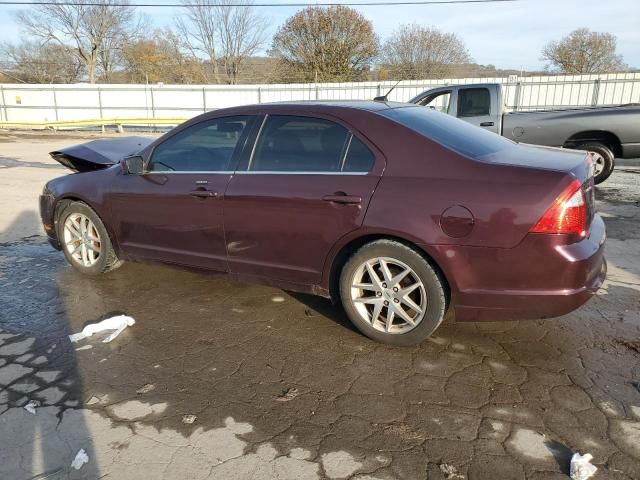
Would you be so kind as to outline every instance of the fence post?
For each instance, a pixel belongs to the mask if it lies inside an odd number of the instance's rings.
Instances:
[[[601,83],[601,79],[597,78],[594,82],[593,89],[592,99],[591,103],[593,107],[597,106],[599,98],[600,87]]]
[[[98,85],[97,89],[98,97],[99,115],[101,120],[104,119],[103,110],[102,97],[101,93],[101,89]]]
[[[4,89],[2,85],[0,85],[0,96],[2,101],[2,105],[4,113],[4,121],[8,122],[9,121],[7,111],[5,98]]]
[[[517,82],[516,83],[516,88],[514,96],[514,111],[519,111],[520,106],[521,86],[521,82],[519,81]]]
[[[152,118],[156,118],[155,107],[154,90],[152,86],[150,88],[151,110],[152,110]]]
[[[316,82],[315,89],[315,100],[318,100],[319,98],[319,88]]]
[[[379,84],[377,84],[377,92],[376,96],[378,97],[381,96],[381,85]]]
[[[203,87],[202,90],[203,111],[203,113],[206,113],[207,109],[206,104],[206,87]]]
[[[54,105],[55,119],[57,122],[59,119],[58,115],[58,111],[57,96],[55,86],[52,85],[53,101]]]
[[[257,88],[258,100],[258,104],[262,103],[262,91],[261,87],[259,87]]]

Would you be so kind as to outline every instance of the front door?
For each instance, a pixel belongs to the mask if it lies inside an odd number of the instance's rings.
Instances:
[[[230,182],[226,193],[224,218],[230,271],[239,274],[264,276],[294,283],[311,285],[319,283],[325,260],[330,249],[339,238],[361,226],[367,207],[384,167],[384,158],[370,143],[332,119],[306,116],[270,115],[264,120],[251,156]]]
[[[110,200],[120,248],[126,256],[227,271],[226,252],[224,236],[222,204],[225,190],[233,174],[234,163],[248,133],[251,116],[235,116],[207,120],[180,131],[155,147],[147,163],[145,173],[140,175],[119,175]]]

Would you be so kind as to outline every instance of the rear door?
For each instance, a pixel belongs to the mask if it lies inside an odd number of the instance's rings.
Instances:
[[[155,147],[147,163],[145,174],[137,175],[119,175],[112,189],[111,203],[120,248],[129,256],[225,271],[227,267],[222,208],[224,192],[232,176],[238,156],[244,145],[254,117],[246,116],[232,116],[203,121],[177,133]]]
[[[317,284],[320,280],[325,259],[330,249],[336,241],[362,224],[367,207],[384,167],[383,155],[366,139],[334,119],[320,116],[268,115],[264,120],[251,153],[230,182],[225,195],[224,219],[230,271],[238,274],[265,276],[300,284]]]
[[[462,120],[495,133],[499,133],[499,123],[498,118],[501,114],[495,95],[493,97],[489,87],[459,87],[457,91],[457,97],[456,116]]]

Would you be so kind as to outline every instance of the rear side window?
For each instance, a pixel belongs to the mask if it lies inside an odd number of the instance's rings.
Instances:
[[[177,172],[194,171],[204,172],[227,171],[232,169],[231,161],[235,150],[249,122],[250,116],[232,116],[206,121],[192,126],[173,136],[156,147],[148,166],[148,171],[165,172],[179,171]]]
[[[269,115],[261,131],[249,169],[251,171],[288,172],[337,172],[341,170],[344,153],[349,135],[347,129],[336,123],[323,119],[318,118],[278,115]]]
[[[403,107],[381,111],[380,114],[417,132],[427,138],[460,154],[474,158],[479,157],[512,147],[515,143],[503,137],[467,123],[454,117],[417,106],[412,107]]]
[[[490,91],[486,88],[466,88],[458,90],[458,117],[466,117],[485,116],[490,114]]]

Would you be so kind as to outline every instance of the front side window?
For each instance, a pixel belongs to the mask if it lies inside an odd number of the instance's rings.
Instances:
[[[233,169],[232,158],[241,138],[247,129],[250,120],[250,116],[232,116],[206,121],[193,126],[173,136],[155,148],[146,170],[154,172],[206,172],[227,171]]]
[[[490,91],[486,88],[467,88],[458,90],[458,117],[464,117],[485,116],[490,114]]]

